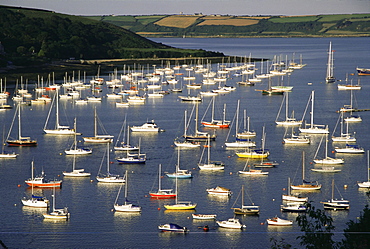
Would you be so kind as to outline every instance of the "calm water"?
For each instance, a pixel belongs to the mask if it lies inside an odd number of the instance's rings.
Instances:
[[[34,158],[37,173],[44,169],[48,178],[53,178],[72,168],[72,157],[62,153],[73,141],[73,137],[44,135],[42,130],[51,104],[22,107],[23,135],[38,139],[38,148],[7,148],[19,153],[18,159],[0,161],[1,233],[0,238],[8,247],[57,248],[73,248],[122,247],[139,248],[184,247],[188,248],[235,247],[267,248],[271,237],[285,238],[287,242],[298,246],[296,238],[299,234],[299,227],[273,228],[263,224],[267,218],[277,215],[284,218],[295,219],[296,213],[280,213],[281,196],[285,191],[288,176],[298,182],[301,174],[301,154],[303,149],[306,153],[306,175],[311,179],[317,179],[323,186],[321,191],[307,194],[317,208],[322,208],[320,202],[331,197],[331,182],[334,177],[338,189],[335,193],[336,198],[342,196],[352,203],[349,211],[329,212],[337,229],[336,239],[340,239],[346,222],[359,216],[360,212],[369,201],[364,190],[358,188],[355,182],[366,180],[366,155],[343,155],[345,162],[340,173],[332,174],[313,173],[309,170],[321,136],[313,136],[311,145],[298,146],[283,145],[282,141],[285,131],[284,127],[277,127],[274,122],[282,101],[282,96],[262,96],[256,89],[266,89],[266,81],[253,87],[243,87],[236,84],[240,77],[231,76],[226,84],[237,86],[237,91],[216,97],[216,116],[221,117],[223,103],[227,104],[227,119],[232,121],[239,98],[242,110],[246,109],[251,119],[251,126],[257,133],[256,143],[260,146],[262,127],[266,127],[266,148],[270,149],[270,159],[281,163],[276,168],[266,169],[270,174],[264,177],[249,177],[237,175],[238,170],[242,170],[247,160],[236,157],[235,150],[225,149],[224,144],[230,130],[217,130],[218,138],[212,144],[212,159],[226,162],[225,172],[202,173],[196,168],[203,149],[189,149],[181,151],[181,168],[192,169],[194,179],[179,181],[179,200],[189,200],[198,203],[196,211],[173,212],[164,210],[163,205],[174,200],[153,200],[147,196],[152,187],[156,188],[158,165],[162,164],[163,172],[174,172],[177,158],[172,140],[183,133],[183,117],[185,109],[191,112],[193,104],[180,102],[177,97],[187,93],[170,94],[161,99],[148,99],[146,104],[117,109],[114,100],[103,99],[102,103],[91,103],[81,106],[76,105],[71,101],[60,101],[62,123],[73,126],[73,118],[77,117],[77,129],[85,135],[92,135],[94,105],[106,130],[117,138],[126,115],[129,125],[140,125],[152,118],[165,132],[150,135],[132,134],[131,138],[132,144],[138,144],[140,136],[142,149],[148,156],[146,165],[119,165],[114,159],[120,153],[111,152],[111,172],[123,175],[127,168],[129,172],[129,199],[138,203],[142,208],[142,214],[124,214],[111,211],[119,188],[117,184],[99,184],[94,180],[100,168],[106,147],[101,145],[92,145],[93,154],[77,157],[77,167],[92,173],[92,177],[83,179],[63,178],[63,188],[56,191],[56,207],[68,206],[71,213],[71,219],[65,222],[46,221],[41,217],[44,210],[22,207],[21,198],[31,193],[23,181],[31,176],[30,165]],[[337,109],[350,102],[350,91],[337,91],[336,84],[324,84],[329,41],[333,42],[336,78],[344,80],[346,74],[354,73],[356,66],[369,67],[370,38],[340,38],[326,39],[322,38],[218,39],[185,39],[170,38],[154,40],[176,47],[202,49],[223,52],[228,55],[247,56],[272,59],[276,55],[291,59],[294,52],[297,63],[301,53],[306,67],[293,72],[288,82],[295,87],[290,96],[290,110],[294,109],[297,119],[302,117],[311,91],[315,89],[315,123],[328,125],[332,134],[338,118]],[[260,205],[260,216],[238,218],[248,226],[243,232],[218,228],[214,222],[193,221],[190,217],[192,212],[217,214],[220,221],[233,217],[232,209],[243,184],[248,194],[245,202]],[[350,131],[355,132],[359,145],[368,150],[370,146],[369,112],[360,112],[363,122],[350,125]],[[354,105],[360,108],[370,108],[369,94],[370,86],[370,77],[361,77],[362,90],[355,91]],[[190,233],[186,235],[158,233],[157,225],[170,222],[189,227]],[[209,197],[205,190],[218,185],[229,188],[234,192],[230,199]],[[7,132],[11,124],[15,109],[0,112],[0,119]],[[199,106],[201,118],[209,103],[210,97],[206,97]],[[174,181],[164,177],[161,184],[166,188],[174,187]],[[51,200],[52,190],[35,190],[35,194],[43,194]],[[199,228],[207,224],[212,228],[207,234]],[[350,76],[353,82],[357,84],[357,76]],[[203,90],[216,88],[216,86],[204,86]],[[335,146],[329,142],[329,153]],[[103,94],[109,90],[103,85]],[[101,72],[108,79],[108,72]],[[196,94],[197,90],[191,90],[190,94]],[[83,96],[90,94],[85,89]],[[230,136],[235,132],[232,127]],[[277,84],[277,77],[272,82]],[[120,204],[124,201],[121,195]]]

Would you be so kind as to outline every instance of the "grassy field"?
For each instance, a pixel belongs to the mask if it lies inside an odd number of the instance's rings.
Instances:
[[[247,26],[256,24],[260,21],[258,20],[243,18],[230,18],[228,19],[206,19],[198,25],[200,26],[203,25],[222,25],[241,26]]]
[[[320,18],[316,16],[290,16],[284,17],[286,16],[282,16],[279,18],[271,18],[268,20],[274,23],[286,23],[303,22],[313,22],[318,20]]]

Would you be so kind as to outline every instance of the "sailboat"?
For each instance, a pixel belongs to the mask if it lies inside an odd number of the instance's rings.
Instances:
[[[114,209],[115,211],[124,212],[141,212],[141,207],[139,206],[134,205],[127,200],[128,188],[128,173],[126,169],[125,177],[126,181],[125,186],[125,200],[124,204],[121,205],[117,204],[117,203],[121,189],[123,185],[123,182],[121,185],[118,192],[114,205]]]
[[[356,138],[350,134],[348,130],[350,128],[348,127],[349,125],[347,121],[346,126],[346,133],[343,132],[343,126],[344,120],[343,115],[344,117],[344,112],[340,112],[340,115],[338,120],[338,122],[340,118],[340,126],[341,124],[340,131],[340,136],[332,136],[332,141],[335,142],[356,142]],[[335,129],[334,130],[335,132]]]
[[[358,115],[353,115],[353,110],[354,112],[353,105],[353,93],[351,89],[351,95],[350,106],[349,110],[350,114],[348,117],[344,118],[344,121],[347,122],[362,122],[362,118]]]
[[[43,217],[49,219],[64,219],[66,220],[70,218],[70,213],[68,212],[68,208],[66,207],[62,209],[56,209],[55,206],[56,201],[55,200],[55,188],[53,188],[53,196],[52,194],[53,200],[53,204],[52,211],[49,213],[47,213],[43,214]]]
[[[74,129],[70,129],[70,127],[65,125],[60,125],[59,110],[59,91],[57,90],[55,95],[54,96],[52,104],[51,104],[49,112],[43,129],[46,134],[61,135],[72,135],[76,134],[76,130]],[[56,111],[56,121],[54,129],[47,129],[48,124],[51,113],[54,103],[55,101]]]
[[[96,143],[108,143],[112,142],[114,136],[110,135],[98,135],[98,117],[96,111],[96,106],[94,109],[94,136],[92,137],[83,137],[83,138],[85,142]]]
[[[255,169],[251,169],[250,165],[249,164],[248,165],[249,161],[248,159],[242,171],[238,171],[239,174],[248,175],[268,175],[269,173],[270,172]],[[245,169],[248,167],[248,170]],[[271,167],[273,167],[272,165]]]
[[[193,178],[192,173],[187,170],[180,169],[180,149],[178,146],[178,160],[176,166],[176,171],[173,173],[169,173],[165,175],[170,178]]]
[[[162,189],[161,186],[161,164],[159,164],[158,183],[158,189],[157,191],[153,191],[149,192],[150,196],[153,198],[163,199],[174,198],[176,197],[176,193],[173,192],[173,189]]]
[[[254,203],[251,204],[253,205],[244,205],[244,185],[242,185],[241,192],[241,198],[242,204],[241,202],[241,207],[235,208],[231,208],[234,210],[234,214],[250,215],[254,215],[259,214],[259,206],[254,205]]]
[[[291,187],[290,179],[288,176],[288,189],[287,187],[288,192],[287,195],[282,194],[282,199],[283,201],[300,202],[308,202],[308,197],[302,197],[298,195],[293,195],[291,194],[291,190],[290,185]]]
[[[107,158],[107,173],[105,174],[100,174],[100,170],[103,164],[104,158],[103,156],[98,175],[96,178],[98,182],[109,183],[121,183],[125,182],[125,178],[121,176],[113,174],[111,174],[109,170],[110,170],[109,150],[109,149],[109,143],[107,143],[107,152],[106,150]]]
[[[247,138],[250,138],[255,136],[255,132],[250,132],[249,129],[249,121],[248,124],[248,131],[244,131],[243,133],[238,133],[239,125],[238,121],[239,117],[239,111],[240,101],[239,99],[237,103],[236,120],[235,133],[236,141],[234,142],[225,142],[225,146],[229,148],[241,148],[252,147],[256,146],[254,141],[247,140]],[[240,137],[238,140],[238,134],[243,134],[245,135],[244,138],[240,139]]]
[[[358,186],[361,188],[370,188],[370,153],[368,149],[367,154],[367,181],[363,182],[358,182]]]
[[[242,132],[238,132],[236,135],[236,139],[242,141],[248,139],[250,139],[256,136],[256,132],[251,130],[250,129],[250,119],[249,115],[247,118],[246,110],[244,110],[244,130]]]
[[[317,181],[313,182],[309,182],[305,180],[305,154],[303,150],[302,153],[302,181],[303,183],[299,185],[290,185],[290,188],[294,190],[320,190],[321,188],[321,184],[318,184]]]
[[[332,49],[332,45],[331,40],[329,44],[328,57],[327,69],[326,76],[326,83],[334,83],[336,80],[334,76],[334,64],[333,66],[334,60],[333,56],[334,51]]]
[[[212,108],[211,121],[206,121],[202,120],[201,123],[203,126],[211,128],[229,128],[230,124],[230,121],[226,121],[225,119],[226,111],[226,104],[224,104],[223,115],[223,119],[221,120],[216,120],[214,119],[215,105],[215,98],[213,95],[212,102]]]
[[[204,153],[204,150],[203,151],[200,161],[198,164],[198,166],[200,169],[201,170],[224,170],[225,166],[223,162],[219,161],[211,161],[210,158],[210,150],[211,146],[210,141],[210,135],[208,135],[208,146],[207,146],[203,148],[209,147],[207,148],[208,150],[207,157],[207,161],[203,163],[201,163],[202,157]]]
[[[47,208],[49,206],[49,202],[45,197],[39,196],[35,196],[34,193],[34,187],[32,184],[31,189],[31,198],[27,198],[25,197],[21,200],[23,205],[26,206],[43,208]],[[32,169],[32,174],[31,178],[33,179],[34,178],[33,173],[34,173],[33,164],[34,163],[33,160],[31,165]]]
[[[315,91],[312,91],[310,98],[311,100],[311,116],[310,125],[306,124],[306,126],[310,126],[306,128],[299,128],[300,132],[305,133],[318,134],[322,134],[329,133],[328,128],[328,126],[322,125],[318,125],[314,124],[314,95]]]
[[[18,103],[16,112],[15,112],[11,127],[8,134],[6,142],[7,142],[8,146],[23,146],[32,147],[37,146],[37,140],[34,140],[29,137],[23,137],[21,131],[21,114],[20,103],[19,105]],[[18,114],[18,138],[16,139],[9,139],[12,128],[17,114]]]
[[[266,148],[265,150],[265,139],[266,135],[264,131],[265,127],[263,127],[262,139],[262,148],[260,149],[248,149],[244,152],[240,152],[235,154],[239,157],[246,158],[257,158],[259,159],[268,157],[270,153]]]
[[[294,134],[293,125],[292,127],[291,136],[289,137],[285,135],[284,134],[283,143],[286,144],[309,144],[310,142],[310,136],[306,135],[298,134],[300,135],[296,135]]]
[[[176,177],[175,186],[175,191],[176,195],[175,204],[167,204],[163,206],[168,210],[192,210],[196,208],[197,204],[193,203],[190,201],[178,201],[178,177]]]
[[[174,144],[178,147],[191,148],[195,148],[200,147],[200,143],[191,142],[186,140],[186,138],[184,141],[180,141],[177,137],[174,142]],[[187,110],[185,110],[184,115],[184,133],[183,137],[187,138],[186,137],[188,123],[187,125]]]
[[[340,158],[332,158],[328,156],[328,144],[327,133],[325,136],[325,157],[323,159],[313,159],[314,163],[319,164],[342,164],[344,163],[344,159]],[[316,156],[320,147],[323,137],[321,138],[320,144],[316,152],[315,157],[316,158]]]
[[[19,155],[14,152],[9,152],[5,151],[5,126],[3,126],[3,131],[2,146],[2,150],[0,154],[0,158],[15,158]]]
[[[68,155],[82,155],[91,154],[92,152],[93,151],[89,148],[77,147],[77,132],[75,132],[74,135],[74,142],[70,149],[65,150],[65,153]],[[77,122],[75,117],[74,122],[74,131],[76,131],[76,128]]]
[[[294,118],[294,110],[291,117],[287,116],[289,115],[289,110],[288,106],[289,106],[288,102],[289,98],[289,94],[287,91],[286,94],[284,96],[283,100],[276,118],[275,122],[277,125],[290,126],[295,126],[300,125],[302,124],[302,120],[296,120],[296,118]],[[283,106],[284,100],[285,102],[285,120],[278,120],[280,115],[281,110]]]
[[[195,134],[191,135],[185,134],[184,135],[185,140],[190,141],[206,141],[208,140],[208,136],[209,134],[205,132],[200,132],[198,129],[198,112],[199,112],[198,108],[198,104],[199,103],[195,102],[196,115],[195,116]],[[209,136],[211,140],[215,140],[216,138],[216,134],[213,134]]]
[[[122,163],[131,164],[142,164],[146,162],[146,154],[142,153],[141,152],[140,150],[141,138],[139,138],[139,144],[138,148],[137,153],[133,154],[134,153],[129,153],[129,150],[126,150],[126,155],[125,157],[117,158],[117,160],[118,162],[124,164]]]
[[[70,172],[65,172],[67,171],[63,172],[64,177],[65,176],[76,177],[87,177],[91,175],[91,173],[85,172],[84,173],[84,169],[76,169],[76,154],[74,154],[72,166],[72,171]]]
[[[114,146],[114,150],[123,151],[134,151],[140,149],[136,146],[134,146],[130,145],[130,128],[131,127],[127,126],[127,132],[126,143],[125,140],[125,132],[123,132],[123,141],[122,141],[120,146],[118,146],[118,142],[120,141],[120,134],[119,137],[118,137],[116,145]],[[121,131],[120,133],[121,134],[123,129],[124,130],[125,130],[126,122],[126,117],[125,120],[122,126]]]
[[[38,176],[34,177],[33,170],[34,172],[34,165],[32,161],[32,177],[26,180],[25,181],[26,184],[32,187],[44,187],[42,188],[56,187],[60,188],[62,183],[62,180],[49,180],[45,179],[45,175],[43,170],[40,176]]]
[[[334,189],[335,185],[334,182],[334,178],[332,181],[332,195],[331,199],[325,202],[320,202],[323,203],[324,209],[341,210],[345,210],[349,209],[350,205],[348,200],[344,200],[343,198],[339,199],[334,199]]]

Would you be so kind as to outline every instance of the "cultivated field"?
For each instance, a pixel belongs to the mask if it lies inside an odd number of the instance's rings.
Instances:
[[[199,16],[179,16],[175,15],[173,16],[169,16],[162,19],[154,23],[155,24],[161,26],[171,27],[182,28],[186,28],[195,23],[199,18]]]

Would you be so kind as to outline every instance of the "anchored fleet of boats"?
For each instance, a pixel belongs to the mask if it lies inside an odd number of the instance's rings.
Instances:
[[[250,120],[244,109],[244,128],[241,132],[239,125],[240,100],[237,101],[237,108],[233,121],[228,121],[226,115],[226,104],[223,105],[222,119],[215,119],[216,111],[216,97],[220,94],[226,94],[236,89],[233,87],[220,85],[228,79],[224,76],[230,72],[223,67],[218,73],[221,77],[213,79],[220,84],[218,89],[203,93],[199,96],[178,96],[183,101],[191,101],[194,107],[189,118],[185,109],[184,121],[184,133],[181,138],[175,138],[174,143],[177,149],[177,161],[174,173],[164,172],[167,177],[175,179],[175,191],[171,188],[162,188],[162,164],[158,168],[158,175],[155,179],[157,188],[149,191],[150,198],[159,199],[175,199],[173,203],[167,202],[162,206],[167,210],[177,211],[182,210],[196,210],[197,204],[190,201],[179,201],[179,191],[181,179],[192,178],[193,174],[187,169],[180,169],[180,148],[194,149],[204,146],[203,153],[197,165],[200,171],[212,171],[223,170],[228,167],[221,161],[211,160],[212,143],[217,137],[217,129],[227,129],[235,125],[234,142],[225,142],[225,147],[234,149],[237,157],[248,159],[243,170],[237,172],[241,175],[251,177],[262,175],[268,176],[269,172],[256,169],[254,167],[262,167],[273,168],[280,164],[266,159],[270,156],[270,150],[266,149],[266,134],[264,126],[261,137],[261,148],[255,148],[256,131],[250,130]],[[254,79],[269,78],[269,90],[262,90],[263,94],[276,95],[284,95],[275,123],[281,126],[286,126],[292,129],[290,138],[284,134],[284,144],[310,144],[310,134],[324,134],[320,143],[325,139],[325,156],[320,159],[315,156],[313,160],[316,167],[311,171],[320,172],[341,172],[331,165],[345,164],[343,158],[333,158],[328,156],[328,140],[329,126],[314,124],[314,101],[315,91],[311,92],[308,105],[311,105],[309,124],[299,128],[300,134],[296,135],[293,130],[303,124],[304,116],[300,121],[294,117],[294,110],[289,114],[289,91],[293,91],[291,86],[271,86],[271,77],[282,75],[305,66],[294,62],[289,65],[282,63],[274,63],[274,69],[266,77],[258,76]],[[140,213],[143,208],[128,201],[128,171],[122,176],[110,173],[110,144],[115,137],[107,133],[94,107],[94,135],[82,137],[85,143],[100,144],[106,144],[106,151],[101,163],[98,174],[95,178],[98,183],[120,183],[120,187],[113,205],[114,212]],[[59,88],[48,88],[55,91],[43,130],[48,135],[74,135],[74,141],[70,149],[65,149],[65,154],[73,156],[71,171],[66,171],[62,173],[65,177],[90,177],[92,174],[76,167],[76,155],[84,155],[93,153],[91,149],[78,146],[77,120],[75,117],[73,129],[66,125],[60,125],[59,100],[71,96],[72,90],[67,96],[59,95]],[[125,119],[120,134],[114,147],[115,152],[126,154],[115,158],[120,163],[131,164],[146,163],[146,154],[141,153],[140,140],[138,146],[130,145],[130,132],[138,134],[153,134],[164,131],[152,120],[140,125],[129,126]],[[34,188],[53,188],[52,205],[51,211],[42,215],[46,219],[61,219],[66,220],[71,217],[67,207],[60,209],[55,208],[56,199],[55,188],[61,188],[62,180],[46,180],[43,169],[41,175],[34,176],[35,169],[32,160],[31,178],[24,182],[32,188],[32,197],[24,197],[21,201],[24,206],[44,208],[49,208],[49,201],[46,197],[34,195]],[[282,195],[281,211],[288,212],[305,212],[307,208],[308,197],[300,196],[297,192],[320,191],[322,186],[316,181],[307,181],[305,173],[305,153],[302,149],[302,161],[298,166],[302,171],[302,183],[293,184],[288,176],[288,193]],[[342,153],[360,154],[366,152],[363,148],[350,142],[356,142],[355,138],[349,133],[348,128],[350,122],[361,122],[360,117],[353,115],[353,95],[351,90],[351,105],[340,111],[340,116],[337,124],[340,123],[340,136],[331,136],[334,143],[346,142],[345,148],[335,146],[335,152]],[[241,199],[241,204],[232,208],[235,217],[224,220],[217,220],[216,224],[221,228],[242,229],[246,227],[235,215],[258,215],[260,211],[260,206],[254,204],[244,205],[245,192],[243,184],[239,195],[235,202]],[[3,139],[10,146],[37,146],[37,141],[21,135],[21,102],[17,106],[7,139]],[[112,93],[106,98],[115,99],[122,99],[123,95],[135,94],[127,97],[127,102],[118,102],[125,106],[145,103],[146,95],[139,95],[136,86],[118,93]],[[349,201],[344,199],[334,199],[334,179],[332,185],[332,196],[330,200],[322,202],[325,209],[339,210],[344,209],[349,209]],[[205,119],[207,110],[199,123],[199,104],[207,96],[213,96],[210,102],[211,112],[211,119]],[[210,196],[231,197],[232,191],[226,187],[217,186],[206,190]],[[188,229],[173,223],[167,223],[158,226],[159,231],[168,232],[187,233]],[[335,83],[333,67],[333,52],[330,41],[326,83]],[[284,219],[277,216],[266,220],[267,225],[280,226],[287,226],[292,225],[293,221]],[[162,87],[153,83],[159,81],[153,75],[147,88],[154,91],[146,97],[164,96],[164,93],[153,90]],[[192,219],[197,220],[216,220],[217,214],[193,214]],[[368,164],[367,169],[367,181],[359,182],[358,186],[362,188],[370,188],[370,169]],[[9,138],[15,121],[18,121],[18,134],[16,139]],[[192,119],[193,112],[195,112],[195,133],[189,134],[189,124]],[[246,75],[254,75],[255,65],[242,67]],[[55,108],[55,128],[48,128],[53,108]],[[3,148],[2,158],[16,158],[16,153],[6,154]],[[187,88],[197,89],[203,85],[188,82]],[[124,204],[118,204],[118,199],[124,186]],[[357,68],[359,75],[368,75],[369,69]],[[100,97],[90,96],[87,101],[101,101]],[[257,159],[261,161],[254,163],[252,168],[249,163],[249,159]],[[103,84],[103,80],[95,80],[93,84]],[[283,118],[279,117],[284,106],[285,114]],[[250,77],[246,82],[259,82]],[[209,129],[201,132],[199,125]],[[348,118],[343,117],[347,111],[351,114]],[[120,84],[120,79],[109,84]],[[169,80],[173,84],[177,84],[178,80]],[[142,74],[131,76],[136,79]],[[188,81],[193,80],[189,73]],[[99,135],[98,127],[103,134]],[[207,80],[207,86],[212,81]],[[208,225],[203,231],[208,231]],[[106,158],[106,167],[103,163]],[[282,64],[286,67],[283,71]],[[78,96],[78,91],[73,93]],[[121,132],[123,138],[121,143]]]

